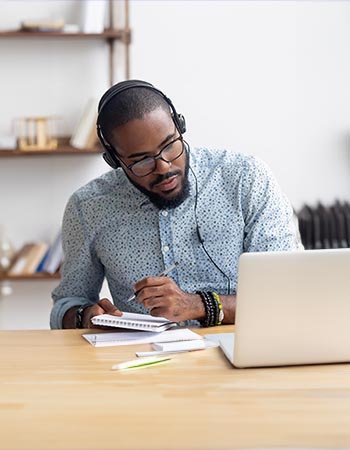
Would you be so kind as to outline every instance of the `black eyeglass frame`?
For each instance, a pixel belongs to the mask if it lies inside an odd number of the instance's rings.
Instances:
[[[157,159],[161,159],[167,163],[171,163],[177,159],[181,157],[184,152],[185,147],[183,138],[181,134],[179,136],[171,141],[167,144],[154,156],[148,156],[144,158],[129,165],[125,164],[120,157],[116,151],[116,155],[118,159],[124,166],[126,168],[132,172],[133,174],[139,178],[142,178],[151,174],[156,168],[156,163]],[[163,151],[165,151],[167,147],[168,147],[178,141],[181,141],[182,145],[182,149],[178,156],[170,160],[163,158],[162,155]],[[137,174],[133,171],[133,167],[141,162],[145,161],[147,159],[152,160],[154,164],[154,166],[152,170],[147,173],[143,175],[139,175]]]

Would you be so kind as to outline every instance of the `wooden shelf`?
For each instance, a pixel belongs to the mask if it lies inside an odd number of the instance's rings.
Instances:
[[[55,150],[42,150],[28,151],[12,150],[8,150],[4,149],[0,150],[0,157],[25,157],[49,155],[49,156],[64,155],[80,155],[101,154],[101,148],[91,149],[86,149],[80,150],[72,147],[66,146],[68,147],[59,147]]]
[[[26,275],[17,275],[13,276],[5,274],[0,274],[0,282],[3,281],[8,281],[27,280],[50,280],[59,279],[61,274],[57,273],[53,274],[53,275],[45,273],[34,273],[36,274]]]
[[[69,145],[69,138],[60,138],[58,147],[54,150],[40,150],[22,151],[18,149],[0,149],[0,157],[24,157],[39,156],[43,155],[47,156],[66,155],[83,155],[102,154],[102,147],[98,146],[92,149],[77,149]]]
[[[130,42],[131,36],[131,31],[128,29],[114,29],[112,30],[107,30],[102,33],[68,33],[61,31],[44,32],[12,30],[10,31],[0,31],[0,38],[26,38],[30,37],[35,38],[61,38],[65,39],[69,38],[84,39],[100,39],[111,40],[109,39],[118,40],[123,40],[123,42]]]

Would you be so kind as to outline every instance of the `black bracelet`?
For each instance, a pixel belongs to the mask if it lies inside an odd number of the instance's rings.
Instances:
[[[204,327],[204,323],[206,320],[208,314],[207,311],[207,307],[205,302],[202,296],[201,291],[196,291],[196,294],[199,295],[204,307],[205,311],[205,318],[201,320],[199,320],[200,325],[203,327]]]
[[[215,305],[209,292],[203,292],[203,296],[205,297],[207,305],[208,305],[208,310],[209,312],[207,324],[206,326],[210,327],[215,325],[215,317],[216,313],[215,309]]]
[[[213,292],[209,292],[207,293],[210,297],[211,303],[212,303],[214,312],[213,325],[215,326],[218,324],[219,320],[219,309],[218,304],[214,296]]]
[[[208,306],[206,300],[206,299],[202,291],[196,291],[196,295],[197,293],[200,297],[204,306],[205,310],[205,317],[204,319],[199,321],[202,327],[207,327],[207,325],[209,314]]]
[[[83,314],[85,309],[91,305],[82,305],[76,310],[75,317],[75,327],[78,329],[82,329],[84,328],[83,323]]]
[[[217,304],[215,300],[212,295],[208,292],[202,291],[197,291],[196,294],[200,295],[202,301],[205,309],[206,316],[204,320],[200,321],[201,325],[204,327],[208,327],[215,326],[217,322],[217,314],[218,316],[217,308]]]

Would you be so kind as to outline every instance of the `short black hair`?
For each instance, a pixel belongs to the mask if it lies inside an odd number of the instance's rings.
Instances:
[[[143,87],[134,87],[121,92],[111,99],[103,108],[99,115],[98,121],[104,136],[107,140],[110,140],[112,131],[118,127],[125,124],[134,119],[142,119],[144,115],[160,108],[167,112],[171,115],[172,112],[170,106],[162,95],[151,89]]]

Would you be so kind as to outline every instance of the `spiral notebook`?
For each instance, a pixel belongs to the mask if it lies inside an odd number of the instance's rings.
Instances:
[[[92,318],[91,321],[94,325],[106,326],[139,330],[157,332],[161,332],[176,326],[178,323],[170,321],[168,319],[160,317],[154,317],[150,315],[141,314],[124,312],[121,317],[116,316],[107,314],[99,315]]]

